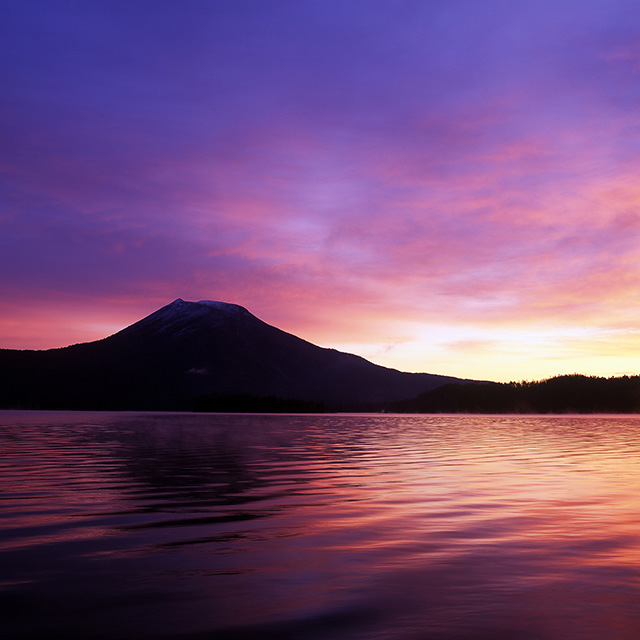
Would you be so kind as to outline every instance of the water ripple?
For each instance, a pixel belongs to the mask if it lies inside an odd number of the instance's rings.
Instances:
[[[636,639],[640,628],[640,466],[640,418],[632,416],[425,416],[347,415],[293,416],[0,412],[0,564],[3,568],[0,613],[12,638],[64,635],[68,638],[252,637],[410,640],[479,638]]]

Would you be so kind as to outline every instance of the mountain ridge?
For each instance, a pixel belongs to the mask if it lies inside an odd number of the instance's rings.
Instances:
[[[114,334],[99,340],[51,350],[35,351],[0,350],[0,407],[93,409],[139,409],[180,410],[221,405],[202,403],[202,398],[239,397],[274,397],[318,404],[330,410],[360,410],[384,407],[388,403],[411,398],[443,384],[461,382],[458,378],[425,373],[408,373],[374,364],[357,355],[319,346],[264,322],[240,305],[210,300],[191,302],[179,298]]]

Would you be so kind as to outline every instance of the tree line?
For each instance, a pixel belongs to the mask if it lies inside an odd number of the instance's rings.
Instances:
[[[216,394],[205,394],[196,398],[191,409],[197,412],[219,412],[280,413],[321,413],[326,410],[324,404],[318,402],[272,396],[260,396],[244,393],[231,393],[225,394],[220,393]]]
[[[442,385],[413,399],[396,403],[389,409],[398,412],[427,413],[640,413],[640,376],[624,376],[607,378],[575,374],[558,376],[538,381],[527,381],[503,383],[489,382]]]

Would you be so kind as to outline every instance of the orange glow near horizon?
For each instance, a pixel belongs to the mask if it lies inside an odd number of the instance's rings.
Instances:
[[[639,28],[624,17],[628,7],[619,1],[501,6],[491,1],[470,8],[434,3],[391,12],[357,3],[347,12],[332,5],[275,8],[267,23],[259,12],[205,5],[195,16],[160,2],[156,18],[124,33],[119,26],[139,20],[120,7],[46,10],[37,15],[17,5],[5,16],[6,99],[0,122],[7,133],[0,152],[0,348],[51,348],[105,337],[180,297],[186,300],[212,299],[240,304],[264,321],[317,344],[347,350],[396,369],[492,380],[531,379],[575,372],[606,376],[640,372],[637,320],[640,309],[640,137],[637,86]],[[114,58],[108,43],[118,40],[122,55]],[[169,38],[162,24],[176,25]]]

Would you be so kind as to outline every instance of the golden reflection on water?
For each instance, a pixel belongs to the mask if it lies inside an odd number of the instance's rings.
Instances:
[[[224,416],[153,414],[0,413],[1,562],[7,576],[0,587],[6,600],[29,610],[28,619],[14,605],[1,612],[15,633],[60,633],[76,638],[99,628],[104,637],[156,637],[205,633],[217,638],[379,638],[421,640],[428,638],[640,638],[640,418],[627,416]]]

